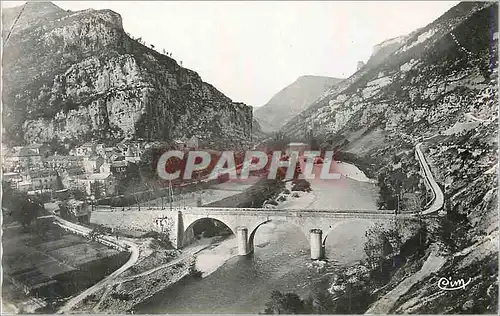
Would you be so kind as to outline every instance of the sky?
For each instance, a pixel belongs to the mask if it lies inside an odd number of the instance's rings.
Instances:
[[[430,23],[459,2],[457,1],[364,1],[356,2],[326,1],[308,2],[282,1],[184,1],[52,1],[63,9],[75,11],[86,9],[110,9],[122,15],[124,29],[134,37],[142,37],[147,45],[153,44],[158,52],[164,49],[185,67],[196,71],[204,81],[210,83],[233,100],[255,106],[261,106],[268,102],[274,94],[303,75],[313,75],[346,78],[355,73],[358,60],[367,62],[372,52],[373,46],[387,39],[407,34]],[[4,7],[20,6],[25,2],[1,1]]]

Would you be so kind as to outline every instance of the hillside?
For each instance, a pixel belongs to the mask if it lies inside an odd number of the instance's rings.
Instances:
[[[63,10],[49,2],[28,2],[25,6],[3,10],[4,40],[18,13],[22,12],[4,49],[3,64],[3,77],[4,81],[3,106],[4,142],[15,144],[70,139],[82,142],[89,140],[133,138],[154,139],[171,139],[184,136],[199,135],[202,139],[222,144],[240,143],[249,139],[252,129],[252,108],[241,103],[235,103],[211,85],[202,81],[196,72],[179,66],[177,62],[132,38],[124,31],[121,16],[110,10],[86,10],[75,12]]]
[[[282,125],[306,108],[322,95],[323,93],[342,80],[336,78],[316,76],[300,76],[297,80],[280,91],[272,97],[270,101],[263,106],[255,109],[254,116],[260,124],[263,131],[270,132],[278,130]]]
[[[383,43],[364,67],[329,91],[307,109],[283,126],[281,131],[298,139],[303,138],[307,126],[316,126],[315,133],[327,148],[334,148],[350,159],[363,162],[370,173],[378,176],[385,200],[380,204],[388,208],[395,206],[395,196],[422,194],[420,186],[406,185],[420,173],[414,157],[414,145],[422,140],[427,149],[425,154],[445,195],[445,216],[436,222],[428,221],[424,253],[405,254],[408,261],[392,276],[392,281],[375,295],[380,298],[422,267],[427,258],[432,257],[432,249],[439,248],[444,263],[436,272],[419,281],[386,309],[386,313],[494,313],[498,307],[498,231],[497,194],[498,62],[497,58],[498,34],[498,4],[491,2],[462,2],[428,25],[406,36]],[[440,277],[472,279],[465,291],[441,291],[436,285]]]

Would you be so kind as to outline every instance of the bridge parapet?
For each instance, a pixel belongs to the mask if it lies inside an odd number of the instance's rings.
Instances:
[[[178,210],[184,214],[197,215],[204,215],[208,217],[215,215],[239,216],[246,217],[252,216],[259,217],[271,217],[275,216],[304,217],[343,218],[371,218],[375,219],[382,218],[391,218],[395,216],[395,211],[389,210],[350,210],[328,209],[310,209],[306,210],[302,209],[277,209],[255,208],[229,208],[207,207],[189,207]],[[402,219],[415,217],[414,215],[409,213],[403,214],[399,213],[397,217]]]

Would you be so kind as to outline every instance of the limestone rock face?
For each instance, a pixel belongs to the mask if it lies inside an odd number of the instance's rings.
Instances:
[[[47,141],[53,139],[74,139],[82,141],[104,139],[139,138],[164,140],[185,136],[198,135],[207,141],[223,144],[236,144],[248,139],[252,131],[252,108],[243,104],[233,102],[211,85],[202,81],[196,72],[179,66],[176,61],[149,48],[129,37],[123,29],[121,15],[109,10],[87,10],[75,12],[67,12],[50,3],[33,2],[20,7],[4,10],[4,40],[19,11],[24,10],[13,28],[4,50],[4,140],[13,143]]]

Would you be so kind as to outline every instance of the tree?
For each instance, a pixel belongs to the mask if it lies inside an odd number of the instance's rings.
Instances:
[[[59,173],[56,178],[55,189],[56,190],[60,190],[64,189],[64,185],[63,185],[61,177],[60,178]]]
[[[389,229],[389,230],[384,229],[381,225],[375,225],[365,232],[365,235],[367,239],[364,246],[364,249],[367,256],[367,260],[373,270],[377,268],[383,269],[383,263],[384,257],[394,252],[391,243],[391,239],[397,243],[396,240],[400,240],[398,232]]]
[[[335,304],[333,300],[332,296],[328,290],[330,283],[329,284],[330,278],[323,278],[311,288],[311,292],[307,299],[304,301],[305,307],[305,312],[308,314],[335,314]]]
[[[41,210],[41,206],[38,204],[28,199],[21,201],[21,208],[13,211],[13,215],[14,215],[16,220],[21,223],[22,226],[25,227],[29,226],[32,222],[38,215]]]
[[[29,198],[27,194],[23,192],[19,192],[14,190],[10,187],[10,184],[4,181],[2,184],[3,197],[2,198],[2,207],[8,209],[10,214],[14,220],[18,222],[24,227],[29,226],[36,217],[40,214],[43,209],[43,207],[40,202]]]
[[[79,188],[75,188],[71,190],[70,193],[73,198],[77,200],[84,200],[87,196],[86,192],[83,190]]]
[[[266,308],[264,312],[267,314],[297,314],[304,313],[304,302],[297,294],[293,293],[282,293],[276,290],[272,291],[270,300],[265,304]]]
[[[95,199],[100,199],[103,195],[104,187],[102,183],[98,181],[93,181],[90,186],[91,194],[94,195]]]

